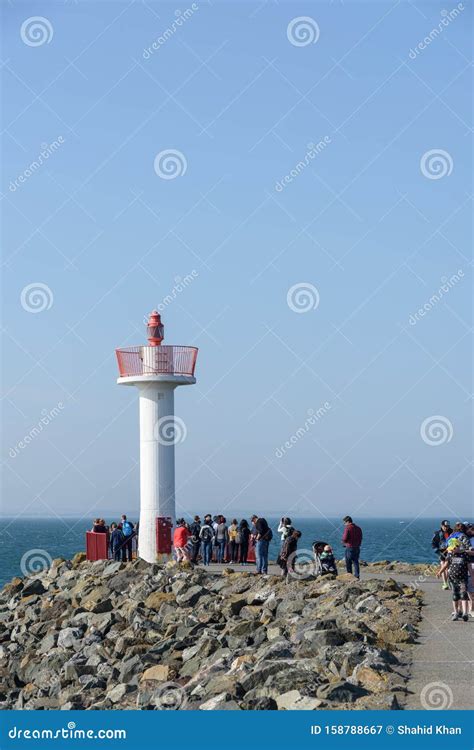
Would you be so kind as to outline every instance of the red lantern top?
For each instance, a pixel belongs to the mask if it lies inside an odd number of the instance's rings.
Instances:
[[[155,310],[150,313],[147,325],[148,342],[150,346],[160,346],[164,338],[164,326],[161,321],[161,317],[159,313]]]

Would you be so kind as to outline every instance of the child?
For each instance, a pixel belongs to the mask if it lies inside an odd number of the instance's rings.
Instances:
[[[439,578],[446,569],[448,572],[448,580],[452,588],[453,594],[453,609],[452,620],[457,621],[461,615],[464,622],[468,622],[468,585],[469,557],[462,544],[458,538],[452,538],[448,541],[447,552],[447,559],[442,564],[436,575]],[[461,601],[461,607],[458,605]]]
[[[333,552],[331,546],[327,544],[320,555],[321,567],[322,565],[321,575],[332,574],[338,575],[336,563]]]
[[[470,544],[470,549],[468,550],[469,562],[468,566],[469,570],[468,587],[470,616],[474,619],[474,527],[471,523],[467,529],[467,534]]]

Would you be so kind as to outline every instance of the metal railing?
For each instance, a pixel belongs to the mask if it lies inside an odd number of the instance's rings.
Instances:
[[[118,363],[120,377],[140,376],[165,374],[193,376],[195,367],[198,350],[196,347],[176,346],[139,346],[115,350]]]

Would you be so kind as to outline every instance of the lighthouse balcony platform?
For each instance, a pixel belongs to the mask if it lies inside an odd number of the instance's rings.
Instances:
[[[181,376],[185,379],[194,382],[194,373],[198,351],[197,347],[179,346],[161,346],[140,346],[116,349],[116,354],[119,372],[119,379],[130,378],[142,380],[151,379],[166,379],[166,376]]]

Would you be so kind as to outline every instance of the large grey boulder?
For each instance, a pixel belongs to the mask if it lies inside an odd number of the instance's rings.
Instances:
[[[47,589],[44,586],[41,580],[38,578],[30,581],[25,585],[21,591],[21,596],[24,598],[33,595],[41,595],[45,593]]]
[[[282,694],[276,698],[276,703],[279,710],[315,710],[323,704],[323,701],[317,698],[304,695],[301,694],[299,690],[294,689]]]
[[[203,596],[208,593],[206,589],[198,585],[195,585],[185,589],[177,595],[176,600],[179,605],[183,607],[191,607],[195,605],[199,600]]]
[[[80,642],[83,637],[83,632],[80,628],[67,627],[60,631],[58,635],[57,644],[58,648],[71,649],[78,649],[80,646]]]

